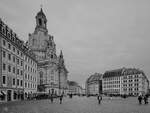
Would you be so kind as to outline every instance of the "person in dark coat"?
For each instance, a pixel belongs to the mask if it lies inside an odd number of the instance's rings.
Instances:
[[[146,93],[143,98],[144,99],[144,103],[147,104],[148,104],[148,95]]]
[[[98,104],[100,104],[101,103],[102,97],[103,96],[99,95],[97,96]]]
[[[50,98],[52,104],[53,102],[53,95],[50,95]]]
[[[60,104],[62,104],[63,95],[61,95],[59,99],[60,99]]]
[[[139,104],[142,104],[142,95],[139,95],[138,98]]]

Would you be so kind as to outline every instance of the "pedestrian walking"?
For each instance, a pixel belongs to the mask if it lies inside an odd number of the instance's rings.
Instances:
[[[97,96],[98,104],[101,104],[102,96],[100,94]]]
[[[50,98],[52,104],[53,102],[53,95],[51,93]]]
[[[148,104],[148,95],[146,93],[143,98],[145,104]]]
[[[142,104],[142,95],[139,95],[138,98],[139,104]]]
[[[60,104],[62,104],[63,95],[61,95],[59,99],[60,99]]]

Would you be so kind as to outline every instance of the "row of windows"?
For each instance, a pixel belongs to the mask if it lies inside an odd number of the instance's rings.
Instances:
[[[31,67],[30,69],[30,66],[25,65],[25,70],[27,70],[31,72],[36,73],[36,70],[33,68]]]
[[[36,77],[32,77],[34,76],[28,74],[28,76],[25,72],[25,79],[27,80],[31,80],[32,82],[32,80],[36,82]]]
[[[104,81],[116,80],[120,80],[120,77],[111,77],[107,78],[104,78]]]
[[[104,85],[104,88],[119,88],[121,86],[119,85]]]
[[[130,76],[125,76],[122,78],[127,79],[138,78],[140,76],[138,75],[128,75]]]
[[[139,89],[137,88],[125,88],[122,90],[127,91],[139,91]]]
[[[18,76],[20,73],[21,77],[23,74],[23,70],[16,69],[16,68],[10,65],[8,65],[7,68],[8,72],[13,72],[15,75],[15,72]],[[3,71],[6,71],[6,65],[7,64],[3,63]]]
[[[25,61],[31,64],[31,65],[36,67],[36,63],[31,59],[29,57],[25,56]]]
[[[123,84],[124,87],[130,86],[128,87],[137,86],[138,88],[139,84],[137,83],[133,84]]]
[[[7,54],[7,58],[9,61],[13,61],[13,63],[17,63],[19,65],[20,63],[20,66],[23,66],[23,61],[18,58],[17,58],[13,55],[9,53]],[[3,51],[3,58],[6,58],[6,51]]]
[[[104,84],[119,84],[121,82],[119,81],[112,81],[108,82],[104,82]]]
[[[25,88],[36,88],[36,84],[30,83],[25,82]]]
[[[19,51],[21,50],[17,50],[16,47],[12,46],[9,42],[8,44],[6,40],[3,40],[3,46],[7,47],[5,46],[7,46],[8,49],[11,50],[15,53],[18,53],[16,54],[21,56],[19,57],[23,57],[23,53],[21,52]]]
[[[17,81],[14,77],[12,80],[12,84],[14,85],[21,86],[22,88],[23,84],[23,80],[21,80],[17,79]],[[5,84],[6,84],[6,76],[3,76],[2,83]]]
[[[139,79],[133,79],[135,80],[130,79],[132,80],[123,80],[124,83],[131,82],[139,82]]]

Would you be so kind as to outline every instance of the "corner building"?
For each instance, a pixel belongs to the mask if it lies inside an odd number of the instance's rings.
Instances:
[[[24,99],[24,90],[25,92],[26,88],[24,88],[24,79],[25,67],[24,69],[25,61],[24,59],[27,55],[28,60],[33,62],[35,66],[30,65],[32,64],[27,65],[30,67],[33,67],[35,71],[37,70],[37,66],[36,68],[37,63],[34,59],[34,54],[25,46],[24,42],[17,37],[16,33],[14,33],[0,18],[0,100],[1,102],[6,101],[11,101],[20,100]],[[35,87],[31,89],[36,91],[37,89],[37,87]],[[35,79],[36,78],[37,76],[36,72],[35,74],[33,75]],[[35,80],[34,83],[37,86],[37,81]],[[28,89],[29,91],[31,88]],[[28,69],[31,70],[31,68]]]
[[[86,95],[88,96],[97,95],[102,93],[102,79],[103,75],[99,73],[96,73],[92,75],[86,80],[86,87],[85,85],[86,89]]]
[[[38,91],[46,92],[52,94],[65,93],[65,92],[67,88],[67,82],[68,72],[65,66],[62,52],[61,50],[59,57],[56,54],[56,44],[55,44],[53,36],[52,36],[48,34],[47,23],[47,19],[41,7],[41,10],[37,13],[36,18],[36,26],[34,32],[31,34],[29,34],[29,39],[27,42],[28,47],[34,52],[36,56],[36,60],[38,61]]]

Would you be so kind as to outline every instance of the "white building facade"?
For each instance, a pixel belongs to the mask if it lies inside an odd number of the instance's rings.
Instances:
[[[27,56],[31,56],[31,54],[27,51],[29,51],[22,40],[20,40],[14,32],[0,19],[0,67],[0,101],[12,101],[24,99],[24,56],[29,55]],[[38,67],[35,67],[35,71],[37,68]],[[36,76],[37,76],[37,74],[33,75]],[[32,67],[31,65],[28,66]],[[35,65],[37,65],[36,62]],[[36,91],[36,86],[35,89]],[[36,85],[36,82],[35,83]]]
[[[106,71],[103,76],[103,93],[105,94],[122,95],[136,96],[140,94],[144,94],[148,93],[149,85],[149,81],[143,71],[138,69],[132,68],[122,68],[120,69],[113,70],[109,71]]]

